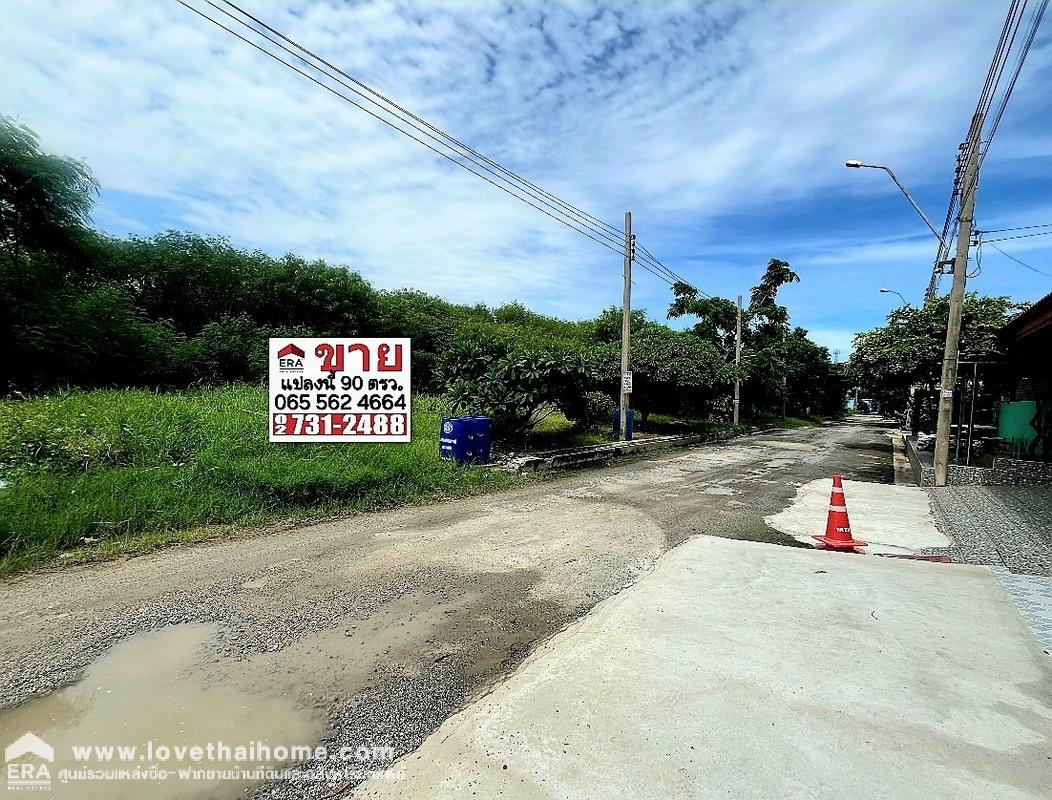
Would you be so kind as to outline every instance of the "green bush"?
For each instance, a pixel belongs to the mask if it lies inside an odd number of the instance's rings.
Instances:
[[[611,428],[613,410],[618,407],[618,402],[605,393],[595,391],[585,392],[583,398],[582,411],[576,421],[579,427],[588,430],[599,430]]]
[[[471,330],[455,339],[444,354],[439,370],[444,390],[459,413],[492,416],[496,436],[513,439],[520,439],[539,421],[553,410],[559,410],[572,420],[578,420],[584,412],[584,393],[593,379],[581,355],[575,352],[509,335],[494,327]]]

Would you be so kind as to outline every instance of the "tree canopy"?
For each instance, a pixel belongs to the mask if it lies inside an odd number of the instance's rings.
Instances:
[[[885,413],[903,418],[910,401],[911,387],[918,387],[916,423],[929,422],[935,407],[934,394],[941,380],[942,364],[949,313],[949,296],[941,296],[927,302],[921,307],[903,306],[890,312],[885,325],[856,335],[849,365],[849,375],[864,397],[872,398]],[[968,293],[964,301],[959,352],[963,360],[995,361],[1001,355],[996,332],[1024,307],[1006,297],[982,297],[975,293]]]
[[[237,248],[224,238],[174,231],[147,237],[115,238],[91,230],[88,217],[98,188],[86,165],[44,153],[31,130],[0,119],[0,333],[8,347],[4,390],[28,393],[68,387],[177,387],[266,379],[266,338],[286,335],[411,336],[414,384],[419,391],[445,393],[465,412],[493,414],[509,433],[520,432],[554,407],[579,421],[601,421],[616,402],[620,381],[621,309],[609,307],[592,320],[568,321],[539,314],[516,302],[496,307],[457,304],[410,289],[382,292],[346,266]],[[695,316],[693,329],[678,332],[633,310],[631,364],[636,378],[632,402],[645,418],[654,413],[700,417],[729,414],[729,395],[736,374],[743,378],[748,411],[757,414],[780,410],[784,379],[790,391],[825,399],[789,404],[793,410],[835,414],[842,400],[830,389],[828,353],[809,340],[802,329],[790,330],[788,311],[777,303],[778,289],[799,279],[786,262],[772,259],[752,293],[745,314],[743,367],[737,373],[733,364],[736,307],[729,299],[701,297],[687,284],[676,284],[668,317]]]
[[[812,342],[803,328],[790,329],[788,308],[777,303],[779,289],[800,279],[787,261],[772,258],[756,286],[750,291],[748,305],[742,309],[742,362],[739,374],[743,382],[743,409],[751,409],[755,412],[779,410],[784,400],[786,409],[803,414],[837,414],[843,408],[845,383],[830,361],[828,350]],[[713,344],[725,363],[734,361],[737,317],[737,304],[728,299],[702,296],[689,284],[678,282],[673,286],[674,298],[668,309],[668,318],[697,317],[692,333]],[[733,380],[733,370],[723,370],[724,380]]]
[[[72,236],[76,235],[88,221],[98,187],[87,166],[78,160],[47,154],[41,151],[37,134],[5,117],[0,117],[0,239],[10,266],[16,269],[20,266],[25,253],[30,250],[67,250]]]

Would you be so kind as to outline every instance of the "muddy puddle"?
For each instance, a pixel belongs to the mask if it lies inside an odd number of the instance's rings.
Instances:
[[[39,782],[20,796],[66,798],[232,798],[264,776],[258,769],[300,761],[283,750],[294,745],[313,747],[323,732],[323,722],[288,696],[252,692],[229,681],[217,681],[210,665],[218,666],[206,647],[218,631],[213,625],[181,625],[130,637],[90,665],[78,683],[0,713],[0,746],[8,747],[5,779],[10,783],[13,763],[16,778]],[[190,776],[179,771],[196,770]],[[123,769],[123,778],[113,779]]]

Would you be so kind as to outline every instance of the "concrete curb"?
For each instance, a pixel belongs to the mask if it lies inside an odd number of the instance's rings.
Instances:
[[[493,464],[491,468],[520,473],[574,468],[602,463],[615,459],[656,452],[674,448],[721,442],[736,438],[787,430],[783,428],[766,428],[740,433],[721,431],[713,433],[672,435],[635,440],[627,442],[618,442],[543,452],[517,459],[514,464]]]

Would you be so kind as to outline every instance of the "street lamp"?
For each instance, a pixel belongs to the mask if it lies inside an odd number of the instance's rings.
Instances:
[[[895,294],[900,297],[905,307],[909,307],[910,304],[906,300],[902,294],[895,290],[887,288],[882,287],[878,290],[882,293],[891,293]]]
[[[916,202],[897,178],[891,169],[882,165],[869,164],[856,160],[850,160],[845,162],[845,166],[851,168],[870,168],[883,170],[888,174],[907,200],[941,244],[945,244],[942,236],[935,228]]]

